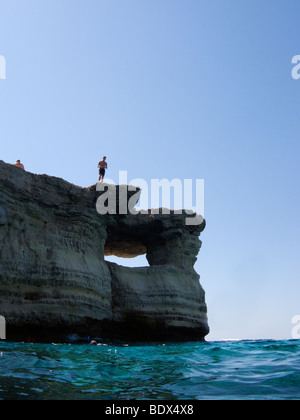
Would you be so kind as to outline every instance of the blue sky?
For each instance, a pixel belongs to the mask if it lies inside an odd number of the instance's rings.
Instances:
[[[205,217],[208,225],[201,237],[203,245],[195,267],[201,276],[201,282],[206,291],[211,331],[209,339],[244,338],[291,338],[291,318],[300,313],[299,213],[299,159],[300,81],[292,78],[292,57],[300,54],[299,27],[300,3],[295,0],[206,0],[0,0],[0,55],[5,56],[7,79],[0,81],[0,122],[1,160],[12,163],[19,157],[28,171],[58,176],[80,186],[90,186],[98,180],[97,163],[105,153],[109,166],[108,177],[117,181],[120,170],[128,171],[128,179],[142,178],[149,182],[153,178],[205,179]]]

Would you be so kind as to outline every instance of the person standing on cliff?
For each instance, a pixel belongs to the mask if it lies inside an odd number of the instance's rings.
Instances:
[[[21,160],[17,160],[14,166],[15,166],[22,169],[23,170],[25,170],[24,165],[19,161]]]
[[[103,182],[105,174],[105,172],[107,168],[106,156],[104,156],[102,161],[101,162],[100,161],[98,165],[99,171],[99,181]]]

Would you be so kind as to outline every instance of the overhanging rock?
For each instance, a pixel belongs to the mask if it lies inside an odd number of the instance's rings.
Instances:
[[[197,225],[186,225],[186,214],[150,214],[111,214],[101,215],[95,210],[99,194],[95,186],[88,188],[77,187],[59,178],[29,173],[0,161],[0,315],[5,317],[7,339],[22,340],[32,339],[48,342],[67,339],[70,335],[128,340],[202,340],[209,332],[204,292],[194,267],[201,245],[199,237],[205,226],[204,219]],[[130,268],[106,262],[105,255],[115,255],[129,258],[146,253],[150,267]],[[128,199],[134,194],[128,192]]]

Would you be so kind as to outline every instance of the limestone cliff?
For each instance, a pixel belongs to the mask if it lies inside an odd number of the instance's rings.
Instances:
[[[208,334],[207,314],[204,292],[199,282],[199,277],[193,267],[202,244],[198,237],[205,227],[203,218],[199,225],[186,226],[184,214],[114,214],[100,215],[96,210],[96,203],[100,194],[95,187],[83,188],[75,186],[59,178],[29,173],[0,161],[0,314],[6,318],[7,338],[20,340],[33,339],[43,341],[66,340],[70,334],[103,338],[135,340],[202,340]],[[106,254],[127,257],[146,254],[150,266],[139,268],[122,267],[105,261]],[[132,195],[125,187],[128,198]]]

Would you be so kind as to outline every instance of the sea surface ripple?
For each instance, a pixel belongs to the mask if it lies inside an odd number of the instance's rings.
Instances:
[[[192,400],[215,399],[221,400],[260,399],[300,399],[300,340],[247,340],[245,341],[229,341],[163,344],[123,345],[100,344],[96,346],[90,345],[10,343],[5,341],[0,341],[0,399],[5,400],[126,400]]]

